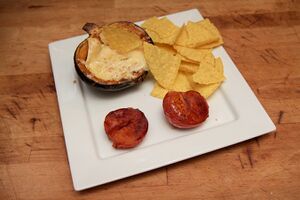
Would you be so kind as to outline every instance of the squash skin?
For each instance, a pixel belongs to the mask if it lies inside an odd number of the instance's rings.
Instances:
[[[88,43],[87,38],[78,45],[75,51],[73,58],[76,72],[83,82],[102,91],[120,91],[134,86],[142,82],[146,77],[149,71],[144,70],[135,78],[130,80],[108,81],[101,80],[94,76],[85,66],[82,61],[86,60],[88,52]],[[113,24],[117,24],[126,28],[137,34],[142,40],[149,43],[154,44],[152,40],[149,35],[145,31],[145,30],[131,22],[122,21],[118,22],[111,23]],[[86,23],[83,28],[87,32],[89,33],[89,37],[96,37],[100,39],[98,35],[101,31],[101,27],[95,24],[91,23]]]

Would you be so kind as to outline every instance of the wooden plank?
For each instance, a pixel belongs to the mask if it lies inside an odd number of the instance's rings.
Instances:
[[[259,0],[249,1],[233,0],[225,3],[220,0],[203,1],[183,0],[168,1],[164,0],[135,0],[93,1],[67,0],[61,1],[51,0],[0,1],[0,58],[1,62],[0,73],[0,199],[92,199],[116,200],[132,199],[300,199],[300,142],[298,133],[300,128],[300,61],[299,57],[300,47],[300,31],[299,2],[292,0]],[[81,192],[75,192],[73,188],[64,141],[47,45],[53,41],[83,34],[82,25],[87,22],[95,22],[99,24],[120,20],[139,21],[150,17],[168,14],[197,7],[205,17],[209,17],[216,25],[224,38],[226,49],[277,127],[278,131],[198,157],[132,177]]]

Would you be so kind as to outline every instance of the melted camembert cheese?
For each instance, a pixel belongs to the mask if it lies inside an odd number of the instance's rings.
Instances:
[[[121,54],[107,46],[103,44],[96,38],[88,38],[88,54],[87,59],[85,64],[89,71],[96,77],[103,80],[108,81],[110,80],[117,81],[125,79],[130,79],[135,78],[136,72],[143,70],[147,70],[147,66],[142,49],[137,49],[125,54]]]

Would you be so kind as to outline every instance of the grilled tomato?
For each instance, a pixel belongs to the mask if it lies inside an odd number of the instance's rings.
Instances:
[[[108,137],[112,142],[114,147],[118,149],[122,149],[131,148],[136,146],[142,141],[146,134],[148,130],[148,121],[145,116],[143,112],[138,109],[130,108],[122,108],[108,113],[105,119],[104,124],[105,131]]]
[[[195,127],[199,125],[207,119],[209,115],[209,107],[207,103],[205,98],[198,93],[199,92],[193,91],[181,92],[169,91],[165,96],[163,100],[163,108],[165,116],[169,123],[178,128],[191,128]]]

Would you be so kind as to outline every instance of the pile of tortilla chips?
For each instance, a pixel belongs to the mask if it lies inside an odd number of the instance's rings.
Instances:
[[[223,42],[222,38],[216,27],[207,19],[196,22],[188,22],[179,28],[166,18],[157,19],[155,16],[143,22],[142,26],[153,40],[155,45],[144,42],[144,53],[146,61],[156,81],[153,89],[151,95],[162,99],[169,90],[184,92],[190,90],[198,91],[201,95],[207,98],[218,88],[225,79],[222,61],[220,58],[215,58],[212,52],[212,48],[216,47],[224,43]]]

